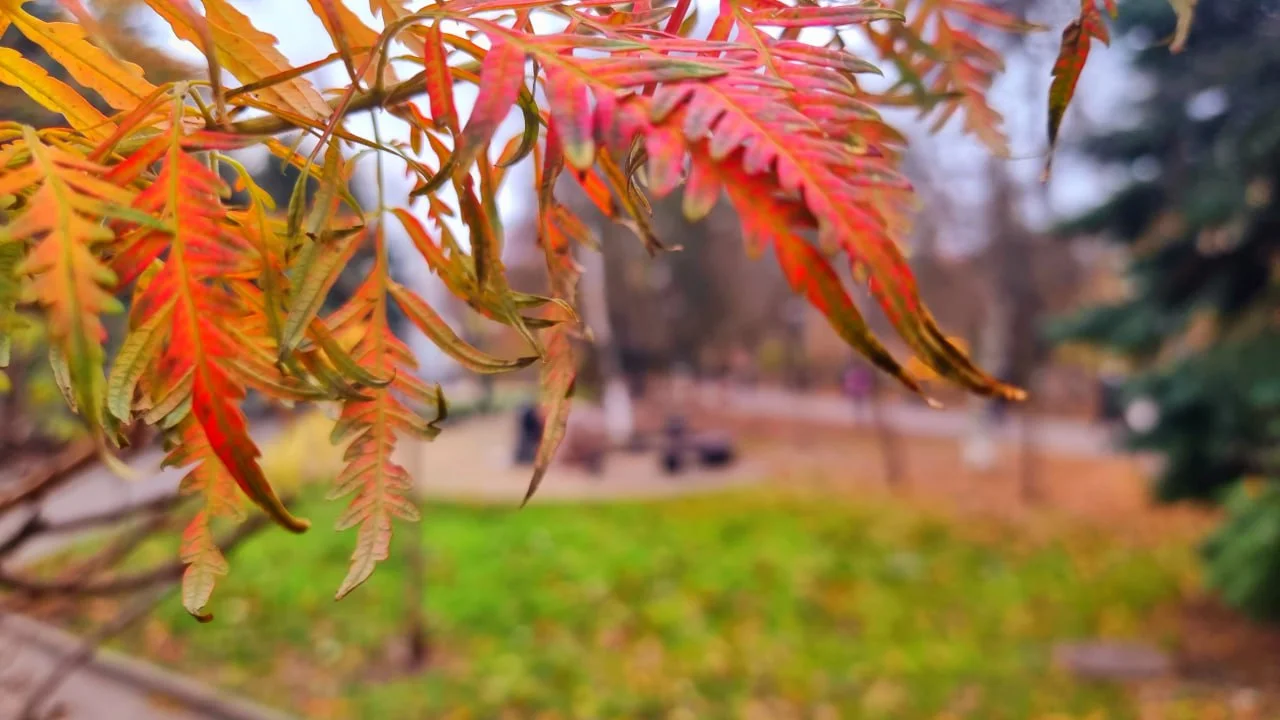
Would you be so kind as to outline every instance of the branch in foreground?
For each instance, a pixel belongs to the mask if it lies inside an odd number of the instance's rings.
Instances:
[[[99,513],[86,515],[55,523],[50,522],[37,511],[31,514],[19,529],[0,545],[0,562],[36,536],[73,533],[116,524],[141,516],[148,516],[159,513],[163,513],[178,506],[188,498],[177,494],[161,496],[143,503],[126,505]]]
[[[48,493],[69,481],[78,471],[87,467],[97,458],[97,447],[92,441],[86,440],[73,444],[45,463],[21,483],[20,487],[0,497],[0,516],[20,505],[38,500]]]
[[[0,497],[0,516],[21,505],[39,501],[49,493],[63,485],[98,459],[98,446],[94,441],[88,439],[75,442],[46,462],[22,481],[19,487]],[[121,456],[126,457],[149,445],[154,436],[146,426],[139,425],[130,433],[128,446],[122,450]]]
[[[176,582],[181,578],[186,566],[183,562],[177,562],[107,580],[93,581],[81,579],[65,580],[46,580],[24,577],[0,570],[0,589],[9,590],[30,598],[53,596],[98,596],[122,594],[146,589],[165,582]],[[263,515],[254,515],[219,544],[226,553],[268,525],[268,518]]]
[[[380,107],[395,106],[426,92],[425,72],[420,72],[412,77],[398,83],[382,91],[372,90],[355,94],[345,108],[347,114],[366,111]],[[235,122],[222,131],[237,135],[260,136],[272,136],[298,129],[309,129],[306,125],[281,116],[269,115]],[[330,102],[330,106],[336,111],[342,100],[336,99]]]

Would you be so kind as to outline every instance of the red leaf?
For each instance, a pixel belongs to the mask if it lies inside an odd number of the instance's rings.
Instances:
[[[162,364],[163,376],[156,383],[167,386],[190,373],[191,412],[208,440],[209,449],[247,495],[281,525],[297,533],[308,528],[308,523],[291,515],[276,496],[256,460],[259,453],[248,432],[239,404],[246,392],[226,367],[242,352],[237,343],[228,337],[224,328],[235,327],[237,302],[218,284],[210,282],[244,270],[246,260],[253,257],[253,248],[243,236],[230,233],[220,198],[222,180],[181,148],[180,131],[175,125],[156,180],[136,198],[135,208],[166,220],[174,232],[146,231],[138,242],[152,248],[168,241],[169,257],[147,287],[141,302],[145,308],[172,307],[172,325]]]
[[[490,140],[517,100],[525,78],[524,66],[526,53],[514,44],[493,35],[491,39],[492,46],[481,63],[481,76],[479,90],[471,114],[463,131],[455,157],[457,172],[465,172]]]
[[[565,156],[570,165],[580,170],[586,170],[593,164],[595,156],[593,133],[593,116],[588,87],[570,74],[567,69],[549,64],[545,69],[547,102],[552,121],[564,148]]]
[[[1094,0],[1081,0],[1081,15],[1063,30],[1059,54],[1054,64],[1048,102],[1048,122],[1049,152],[1042,178],[1046,182],[1051,172],[1052,158],[1062,121],[1074,95],[1089,54],[1093,37],[1109,45],[1109,33],[1104,20]],[[1106,8],[1114,16],[1115,8],[1111,0],[1107,0]]]
[[[424,34],[425,54],[424,58],[425,80],[432,116],[437,126],[444,126],[456,135],[459,131],[459,121],[453,95],[453,79],[448,64],[441,31],[438,25],[434,24],[426,28]]]

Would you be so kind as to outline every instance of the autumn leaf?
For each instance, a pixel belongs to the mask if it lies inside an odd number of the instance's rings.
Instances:
[[[1189,35],[1194,16],[1197,0],[1169,0],[1177,16],[1177,22],[1173,40],[1170,46],[1170,52],[1177,53],[1183,50]]]
[[[455,154],[455,172],[462,173],[470,168],[476,156],[489,143],[500,124],[514,105],[524,82],[525,76],[524,65],[526,56],[524,51],[510,42],[495,38],[492,46],[482,61],[479,90],[469,118],[459,140],[459,146]]]
[[[97,92],[109,105],[118,110],[130,110],[154,91],[155,87],[144,79],[142,70],[139,66],[118,59],[90,42],[82,26],[75,23],[45,22],[25,12],[21,7],[27,0],[0,0],[0,9],[23,35],[40,47],[55,61],[64,67],[76,82]]]
[[[85,161],[59,148],[45,145],[29,127],[24,135],[31,163],[0,178],[0,195],[21,192],[29,186],[36,186],[23,211],[4,228],[11,240],[34,242],[34,247],[15,273],[32,276],[30,292],[46,311],[51,338],[68,362],[68,378],[72,396],[80,413],[95,427],[101,426],[105,383],[103,371],[105,330],[100,318],[105,312],[118,312],[123,309],[112,293],[117,278],[97,255],[97,251],[114,236],[101,222],[114,213],[112,208],[126,208],[133,202],[133,194],[103,181],[104,167]]]
[[[135,208],[165,219],[172,232],[142,229],[139,244],[155,253],[167,249],[169,255],[138,301],[154,312],[170,311],[172,319],[164,351],[157,363],[164,375],[152,382],[166,388],[190,373],[192,379],[189,391],[191,417],[198,423],[212,455],[200,461],[220,463],[243,491],[277,523],[294,532],[306,531],[308,523],[293,516],[278,499],[256,460],[260,453],[249,435],[240,404],[246,392],[229,367],[243,351],[227,329],[238,325],[237,311],[240,305],[224,286],[210,281],[231,278],[246,269],[240,259],[253,249],[243,235],[231,233],[219,196],[223,181],[182,148],[181,124],[173,123],[168,136],[155,139],[166,145],[156,180],[134,200]],[[175,104],[174,118],[180,117],[180,105]]]
[[[335,526],[339,530],[357,528],[356,544],[347,574],[335,594],[340,600],[370,577],[376,565],[389,557],[393,520],[416,521],[420,514],[410,495],[413,478],[393,459],[400,432],[430,441],[440,432],[437,426],[419,415],[411,405],[442,407],[442,395],[415,377],[416,362],[407,346],[393,334],[388,323],[391,283],[389,279],[383,230],[379,225],[373,236],[378,258],[368,278],[344,307],[334,312],[328,321],[334,333],[353,331],[357,338],[350,357],[370,372],[393,379],[389,384],[365,389],[365,397],[346,400],[332,434],[332,442],[347,445],[344,468],[339,473],[328,496],[332,499],[354,496]]]
[[[1049,151],[1041,181],[1047,181],[1051,172],[1052,159],[1063,118],[1075,93],[1078,82],[1088,57],[1093,39],[1097,38],[1105,44],[1109,44],[1109,34],[1093,0],[1082,0],[1082,14],[1063,30],[1059,54],[1054,64],[1048,102],[1048,125]]]
[[[26,59],[17,51],[10,48],[0,47],[0,83],[18,88],[43,108],[62,115],[70,126],[92,138],[101,139],[109,136],[115,127],[97,109],[69,86],[52,77],[40,66]]]
[[[204,29],[197,24],[198,19],[184,10],[185,0],[146,0],[147,4],[168,22],[177,37],[201,47],[206,32],[212,38],[219,64],[243,83],[250,83],[290,69],[291,65],[276,48],[277,40],[274,36],[256,29],[247,16],[235,8],[226,0],[205,0]],[[254,92],[266,103],[314,119],[326,119],[332,110],[307,79],[296,77]]]

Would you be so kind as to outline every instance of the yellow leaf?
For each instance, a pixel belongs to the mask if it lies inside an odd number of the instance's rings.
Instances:
[[[908,375],[920,381],[933,381],[939,379],[939,374],[917,357],[913,356],[905,363],[904,369]],[[966,355],[971,354],[966,339],[956,336],[948,336],[947,340],[962,353]]]
[[[85,99],[71,87],[52,77],[40,66],[26,59],[17,51],[11,48],[0,48],[0,82],[20,89],[33,101],[46,109],[63,115],[71,127],[94,139],[105,139],[114,129],[114,125]]]
[[[354,78],[357,73],[352,56],[353,49],[372,48],[379,42],[379,34],[364,24],[358,16],[341,0],[309,0],[312,10],[321,20],[335,47],[342,55],[349,74]],[[363,79],[371,82],[376,71],[371,67]]]
[[[45,51],[55,61],[65,68],[77,83],[95,91],[112,107],[118,110],[131,110],[154,91],[155,87],[144,78],[142,69],[136,65],[116,58],[90,42],[86,37],[84,28],[77,24],[59,22],[47,23],[20,9],[26,0],[0,0],[0,7],[22,34]]]
[[[292,69],[292,65],[276,47],[277,38],[255,28],[247,17],[224,0],[205,0],[205,20],[212,35],[219,64],[243,83],[250,83]],[[284,108],[311,119],[327,118],[332,110],[313,85],[303,78],[291,78],[252,93],[266,104]],[[147,4],[168,22],[177,36],[201,47],[201,31],[193,23],[194,18],[183,12],[173,0],[146,0]]]
[[[1177,22],[1173,41],[1169,50],[1174,53],[1180,52],[1185,46],[1189,33],[1197,0],[1169,0],[1177,17]]]

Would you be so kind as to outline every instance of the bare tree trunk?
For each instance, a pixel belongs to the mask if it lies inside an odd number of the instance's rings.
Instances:
[[[1025,407],[1018,410],[1019,443],[1019,495],[1022,502],[1028,505],[1037,504],[1043,499],[1039,483],[1038,468],[1038,459],[1035,446],[1035,414]],[[1027,389],[1030,393],[1034,387],[1034,382],[1029,382]]]
[[[405,579],[405,616],[406,670],[413,671],[425,668],[430,661],[430,646],[425,613],[426,575],[426,552],[425,543],[419,527],[410,525],[409,532],[400,534],[408,537],[404,549],[406,566]],[[415,482],[407,495],[422,515],[425,503],[418,485],[423,475],[421,452],[415,459],[416,465],[414,476]]]
[[[883,399],[883,385],[880,375],[873,375],[869,400],[872,422],[880,448],[885,480],[889,488],[896,491],[901,488],[903,478],[896,434],[884,414]]]
[[[990,297],[986,314],[977,339],[976,356],[980,367],[999,368],[1003,366],[1009,354],[1010,339],[1008,333],[1010,310],[1007,299],[998,288]],[[969,402],[972,421],[969,435],[964,444],[963,457],[967,467],[983,472],[990,471],[994,466],[997,458],[995,414],[990,401],[982,398],[975,398]]]
[[[622,374],[621,354],[613,335],[607,297],[605,263],[602,251],[589,250],[579,253],[579,261],[583,268],[580,284],[582,316],[593,335],[601,383],[601,400],[605,426],[610,443],[616,446],[628,443],[632,440],[635,428],[634,410],[629,386]]]

